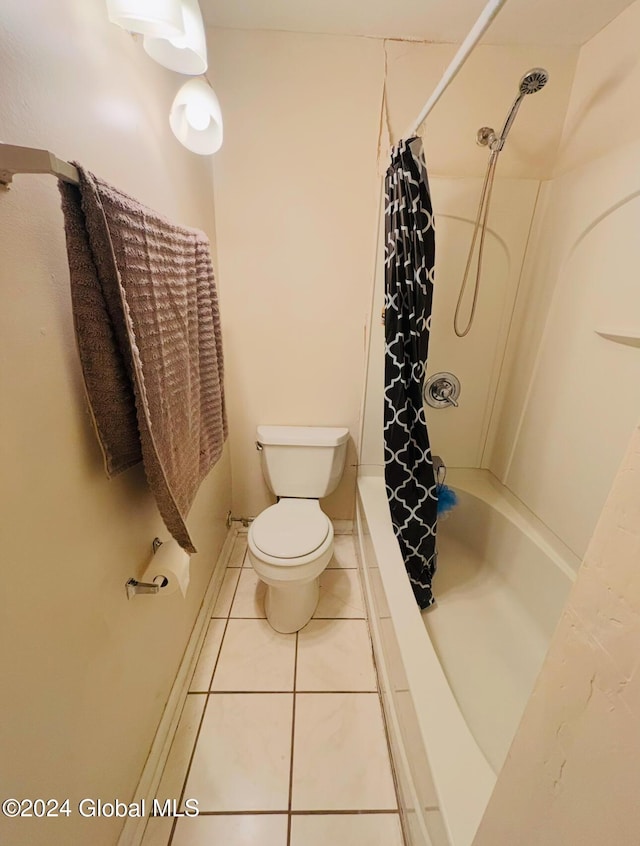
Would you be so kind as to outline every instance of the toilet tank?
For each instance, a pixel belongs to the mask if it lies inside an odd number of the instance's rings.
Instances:
[[[279,497],[319,499],[328,495],[336,488],[342,476],[345,463],[347,443],[349,433],[348,428],[328,427],[268,426],[262,425],[257,427],[258,445],[261,449],[262,471],[270,490]]]

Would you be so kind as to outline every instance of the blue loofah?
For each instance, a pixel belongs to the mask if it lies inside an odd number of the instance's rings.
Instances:
[[[437,510],[438,517],[441,517],[451,510],[456,506],[458,501],[455,491],[444,484],[439,484],[437,488],[438,497]]]

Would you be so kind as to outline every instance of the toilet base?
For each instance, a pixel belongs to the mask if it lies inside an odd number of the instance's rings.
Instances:
[[[317,606],[319,598],[319,576],[303,584],[296,583],[268,584],[265,599],[265,611],[267,619],[272,628],[281,633],[290,633],[297,632],[309,622]]]

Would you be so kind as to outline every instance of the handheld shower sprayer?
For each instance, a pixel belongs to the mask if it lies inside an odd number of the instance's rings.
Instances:
[[[545,86],[549,78],[549,74],[545,69],[537,67],[528,71],[520,80],[518,94],[508,114],[499,137],[491,127],[482,127],[477,134],[477,143],[482,146],[488,146],[492,152],[501,152],[524,96],[538,92]]]
[[[538,92],[545,86],[549,78],[548,72],[544,68],[534,67],[521,78],[518,88],[518,94],[508,114],[500,135],[496,134],[493,128],[485,126],[478,130],[476,139],[479,146],[489,146],[490,154],[468,256],[454,315],[454,330],[457,336],[461,338],[467,335],[473,323],[479,293],[485,235],[492,189],[498,157],[502,150],[521,103],[525,96]],[[467,284],[479,231],[480,237],[476,269],[476,275],[469,317],[464,328],[460,327],[460,313],[464,294]]]

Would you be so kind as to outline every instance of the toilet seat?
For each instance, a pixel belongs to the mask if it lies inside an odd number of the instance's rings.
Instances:
[[[252,541],[258,551],[272,561],[276,559],[281,566],[298,565],[301,559],[311,555],[322,547],[328,537],[331,527],[331,523],[320,507],[318,500],[308,499],[284,498],[264,511],[253,521],[251,528]]]

